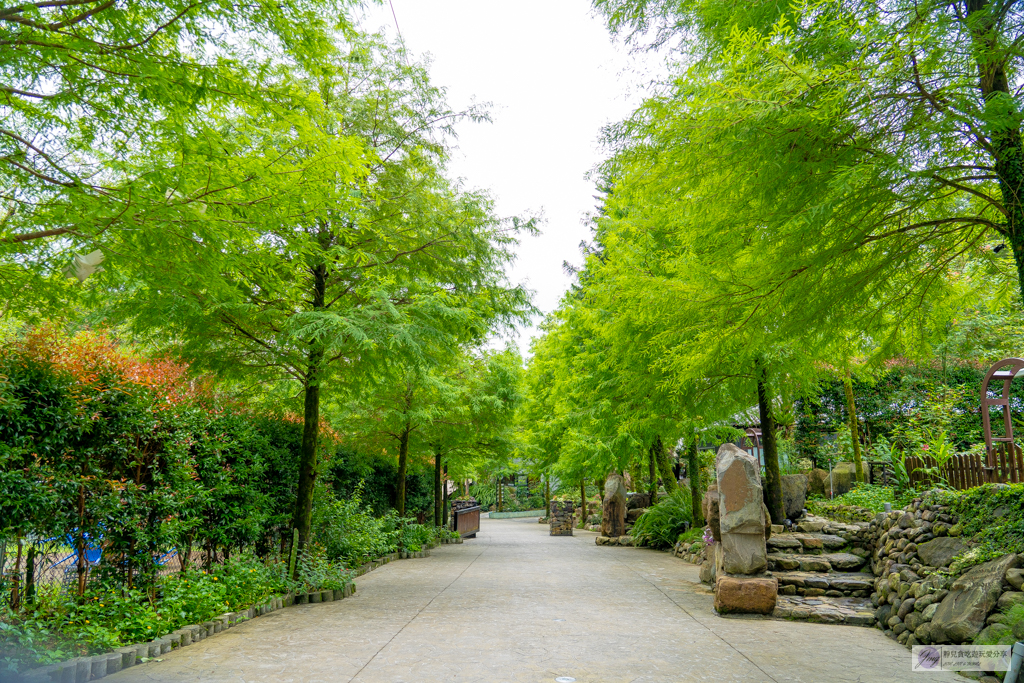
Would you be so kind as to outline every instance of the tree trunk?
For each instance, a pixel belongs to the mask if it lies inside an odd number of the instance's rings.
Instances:
[[[503,511],[503,496],[501,478],[500,476],[496,476],[496,490],[497,498],[496,502],[497,510],[499,513]]]
[[[11,593],[11,608],[18,609],[21,603],[21,592],[20,588],[21,570],[21,565],[23,542],[20,533],[17,537],[17,552],[13,578],[14,584]]]
[[[704,492],[701,477],[698,454],[698,441],[695,434],[687,448],[687,472],[690,482],[691,502],[692,510],[691,514],[694,527],[700,527],[704,526],[704,521],[701,508],[701,502]]]
[[[852,385],[852,377],[848,363],[845,369],[844,385],[849,417],[849,426],[851,435],[857,482],[866,482],[862,460],[861,448],[857,414]]]
[[[550,515],[551,502],[550,487],[550,474],[544,474],[545,487],[544,491],[545,503],[545,517]]]
[[[435,449],[434,476],[434,494],[433,498],[434,506],[434,512],[433,519],[435,527],[440,527],[442,523],[442,495],[441,486],[442,464],[442,457],[440,448]]]
[[[447,466],[444,466],[443,471],[443,482],[442,497],[443,501],[442,510],[442,525],[446,528],[448,527],[449,517],[449,513],[447,477]]]
[[[995,125],[985,126],[991,129],[990,145],[995,161],[995,170],[998,177],[1006,218],[1005,236],[1010,243],[1017,268],[1020,291],[1024,297],[1024,193],[1024,157],[1015,98],[1010,89],[1006,69],[1008,49],[998,34],[999,27],[1007,25],[1007,14],[1015,4],[1006,2],[993,5],[989,0],[967,0],[966,4],[974,54],[978,68],[980,91],[986,103],[986,109],[1007,109]]]
[[[408,457],[408,447],[411,428],[409,422],[406,422],[405,428],[401,436],[400,441],[397,490],[397,509],[400,517],[404,517],[406,509],[405,505],[406,491],[406,476]]]
[[[303,434],[300,455],[298,488],[296,504],[291,525],[299,532],[298,552],[302,551],[309,539],[314,489],[317,471],[320,407],[320,386],[324,356],[323,347],[315,340],[311,340],[305,379]],[[312,282],[311,302],[314,310],[324,309],[326,282],[326,266],[321,263],[311,268]]]
[[[783,524],[785,517],[781,485],[781,477],[775,431],[775,425],[772,413],[771,393],[767,380],[767,373],[760,360],[757,364],[758,375],[757,384],[758,400],[761,424],[761,444],[765,462],[765,471],[766,501],[773,524]]]
[[[580,529],[585,527],[588,512],[585,485],[585,478],[581,478],[581,516]]]
[[[663,484],[667,494],[671,494],[678,490],[678,485],[673,467],[669,457],[669,453],[665,448],[659,435],[655,440],[657,464]]]
[[[650,446],[648,454],[648,467],[649,485],[648,490],[652,506],[656,501],[658,488],[657,481],[658,477],[657,472],[657,455],[656,450],[660,445],[660,438],[657,438],[655,442]]]

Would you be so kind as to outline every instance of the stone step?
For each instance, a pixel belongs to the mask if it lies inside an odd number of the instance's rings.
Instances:
[[[837,535],[822,533],[787,533],[772,535],[767,542],[768,548],[784,551],[793,550],[837,550],[846,548],[848,544],[846,540]]]
[[[800,620],[818,623],[842,624],[871,627],[874,625],[874,609],[870,600],[866,598],[848,597],[806,597],[779,595],[773,615],[777,619]]]
[[[867,558],[850,553],[830,553],[811,555],[780,553],[770,553],[767,557],[770,569],[774,570],[789,571],[798,570],[806,572],[829,572],[834,570],[845,571],[858,570],[867,563]]]
[[[847,596],[866,597],[874,590],[874,575],[864,572],[835,572],[827,573],[792,571],[772,571],[773,576],[778,580],[780,587],[780,593],[791,595],[799,593],[805,596],[809,590],[812,597],[823,595],[828,591],[835,591]]]
[[[795,526],[798,532],[821,532],[832,534],[855,533],[869,526],[869,522],[857,522],[849,524],[811,515],[809,515]]]

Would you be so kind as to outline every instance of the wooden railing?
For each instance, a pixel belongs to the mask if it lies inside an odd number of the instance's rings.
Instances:
[[[453,510],[453,530],[457,532],[464,538],[470,538],[475,537],[480,528],[480,516],[481,508],[478,506],[475,507]]]
[[[964,454],[952,456],[944,465],[939,473],[948,486],[959,491],[988,483],[1024,483],[1024,458],[1021,447],[1007,443],[994,444],[988,459],[978,454]],[[905,463],[912,485],[925,487],[936,484],[936,478],[921,470],[921,468],[935,468],[936,460],[929,456],[908,456]]]

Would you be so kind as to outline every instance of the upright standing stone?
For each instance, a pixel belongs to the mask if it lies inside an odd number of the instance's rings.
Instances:
[[[721,542],[715,544],[715,608],[721,613],[754,613],[769,614],[774,610],[778,589],[777,579],[767,577],[764,572],[767,565],[766,539],[770,533],[770,520],[764,503],[758,463],[753,457],[731,443],[720,447],[716,460],[716,466]]]
[[[765,540],[765,519],[758,463],[752,456],[732,444],[726,444],[720,448],[716,461],[722,542],[717,550],[720,560],[718,569],[728,574],[752,575],[763,571],[767,565],[767,556]]]
[[[781,477],[781,485],[783,496],[783,502],[786,517],[791,520],[796,520],[801,517],[806,501],[806,495],[808,487],[808,479],[806,475],[800,474],[786,475]]]
[[[615,538],[625,534],[625,527],[627,492],[621,475],[614,473],[607,478],[605,485],[605,493],[602,506],[602,514],[601,535],[606,537]]]

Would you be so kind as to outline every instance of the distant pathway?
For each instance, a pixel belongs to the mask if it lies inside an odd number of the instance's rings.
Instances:
[[[109,681],[208,682],[385,682],[389,683],[478,682],[552,682],[558,676],[574,677],[578,683],[683,682],[851,682],[874,683],[962,681],[951,674],[911,674],[909,652],[874,629],[758,619],[722,618],[713,614],[710,594],[698,583],[697,568],[665,553],[639,549],[595,546],[593,532],[579,532],[573,537],[552,537],[534,520],[483,520],[479,538],[436,548],[430,557],[390,563],[357,580],[358,594],[344,601],[286,608],[234,628],[227,632],[105,679]]]

